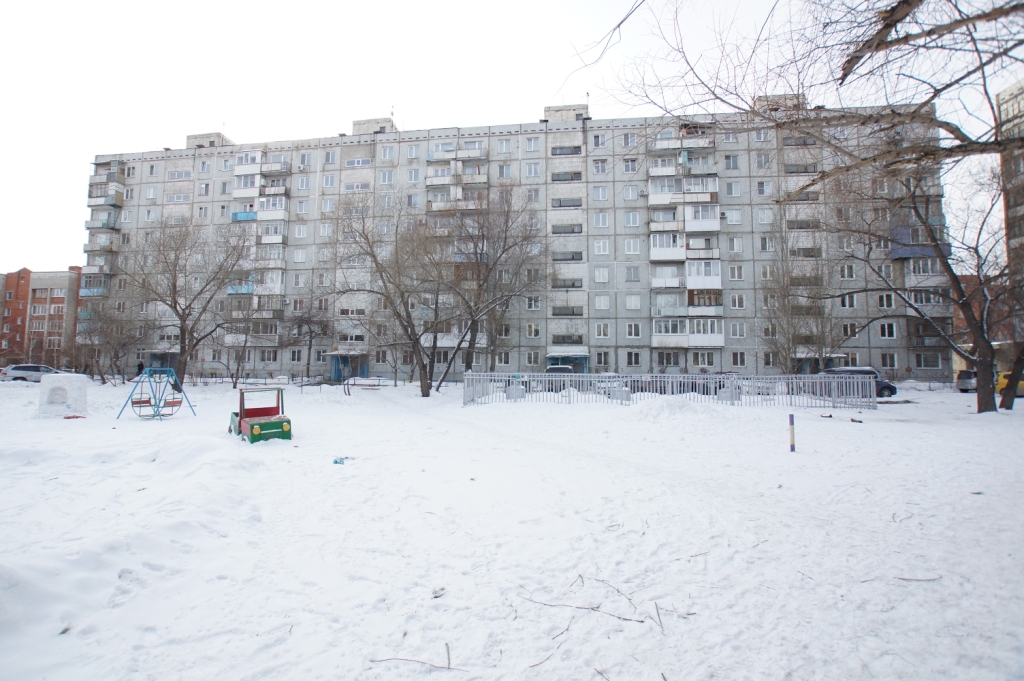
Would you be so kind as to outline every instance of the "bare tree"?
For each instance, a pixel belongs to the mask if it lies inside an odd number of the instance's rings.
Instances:
[[[190,218],[169,216],[152,229],[140,229],[131,244],[121,250],[120,273],[140,296],[157,309],[158,319],[167,319],[159,325],[167,331],[167,335],[176,338],[178,353],[176,372],[183,379],[193,352],[224,323],[215,316],[214,304],[241,269],[248,269],[251,248],[245,228],[237,225],[215,227],[193,223]]]
[[[305,278],[303,288],[291,295],[292,311],[288,318],[291,345],[303,347],[305,354],[305,377],[309,379],[314,345],[322,339],[329,338],[333,333],[333,309],[329,286],[329,267],[333,268],[334,259],[332,246],[320,246],[317,263],[320,267],[303,274]]]
[[[150,319],[139,312],[141,301],[137,293],[126,288],[116,300],[97,300],[88,302],[80,315],[79,332],[79,346],[93,351],[93,358],[90,362],[90,370],[94,368],[100,376],[101,382],[105,383],[109,375],[114,381],[119,374],[123,380],[131,368],[131,356],[136,347],[154,330]]]

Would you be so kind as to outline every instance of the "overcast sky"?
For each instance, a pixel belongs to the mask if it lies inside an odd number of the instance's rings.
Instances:
[[[654,113],[626,106],[611,96],[620,67],[654,47],[651,10],[641,9],[624,27],[622,39],[598,65],[573,73],[582,63],[576,52],[593,44],[625,15],[633,0],[545,0],[430,2],[205,2],[145,3],[14,3],[7,7],[0,50],[3,55],[7,161],[0,165],[4,187],[38,187],[40,194],[23,193],[9,201],[0,250],[0,271],[62,269],[84,262],[87,181],[94,155],[184,147],[187,134],[221,131],[238,143],[330,136],[351,131],[351,120],[391,115],[400,129],[530,122],[542,118],[544,105],[589,102],[594,118]],[[710,33],[711,11],[722,12],[727,3],[699,3],[693,15],[694,46]],[[771,4],[766,0],[729,0],[742,18],[756,21]]]

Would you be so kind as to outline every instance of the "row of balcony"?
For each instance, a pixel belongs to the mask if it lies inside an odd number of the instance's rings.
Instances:
[[[488,183],[488,175],[484,173],[468,175],[464,174],[457,175],[429,176],[425,177],[425,183],[427,187],[438,186],[447,186],[454,185],[460,182],[463,184],[484,184]]]
[[[683,288],[694,289],[703,289],[718,290],[722,289],[722,279],[721,275],[691,275],[684,277],[652,277],[650,288],[655,289],[679,289]]]
[[[651,306],[651,317],[681,317],[685,316],[696,317],[719,317],[723,316],[724,307],[720,305],[714,306],[703,306],[690,305],[686,306]]]
[[[720,259],[720,249],[716,248],[710,249],[693,249],[683,246],[667,247],[661,248],[651,246],[648,259],[652,262],[661,262],[682,261],[688,259]]]
[[[234,175],[240,175],[255,174],[257,173],[265,175],[282,175],[292,173],[290,161],[279,161],[277,162],[261,162],[238,164],[234,165]]]

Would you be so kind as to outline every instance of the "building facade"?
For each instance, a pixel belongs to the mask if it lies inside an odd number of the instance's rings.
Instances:
[[[41,363],[61,369],[75,365],[77,309],[81,267],[71,266],[68,271],[46,272],[34,272],[24,269],[4,275],[1,295],[3,304],[0,331],[0,366],[22,363]]]
[[[233,286],[232,295],[254,297],[273,292],[282,297],[264,341],[245,355],[251,375],[300,374],[308,358],[288,343],[289,296],[298,296],[314,275],[318,245],[333,239],[328,223],[352,194],[388,195],[426,222],[433,213],[482,202],[511,182],[526,195],[545,234],[545,253],[551,256],[542,292],[513,302],[495,365],[501,371],[542,371],[550,364],[572,364],[577,371],[773,373],[822,369],[822,353],[806,346],[780,354],[771,317],[780,289],[772,282],[780,267],[795,267],[793,296],[801,295],[800,282],[825,281],[830,300],[801,307],[801,315],[812,309],[843,336],[828,352],[824,364],[874,366],[895,378],[945,379],[951,373],[950,354],[923,320],[912,317],[897,296],[877,292],[871,261],[920,297],[944,321],[953,315],[927,293],[943,284],[937,268],[922,248],[900,248],[884,238],[870,245],[854,243],[823,228],[832,221],[849,219],[849,208],[835,208],[846,193],[826,186],[780,205],[778,201],[836,160],[829,146],[812,137],[790,137],[740,115],[592,120],[586,105],[545,108],[545,117],[534,123],[399,132],[389,118],[354,122],[351,136],[237,145],[219,133],[189,136],[184,149],[97,156],[89,186],[88,257],[79,294],[90,306],[113,305],[118,292],[117,253],[134,232],[171,219],[212,226],[249,223],[257,255],[249,285]],[[332,295],[332,335],[317,342],[313,358],[315,373],[391,375],[387,358],[357,318],[375,301]],[[897,234],[911,230],[908,215],[898,210],[899,185],[875,186],[875,204],[855,207],[880,217]],[[225,372],[223,357],[212,347],[198,353],[196,371]],[[154,338],[140,338],[135,356],[143,362],[166,361]],[[852,145],[862,130],[823,130]],[[930,191],[941,206],[941,186]],[[413,366],[399,360],[400,375]]]

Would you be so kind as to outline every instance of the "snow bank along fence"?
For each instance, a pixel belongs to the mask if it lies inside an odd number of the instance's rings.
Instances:
[[[769,405],[858,409],[877,409],[874,377],[867,375],[803,375],[749,376],[714,374],[636,375],[594,374],[517,374],[468,372],[464,377],[464,405],[506,402],[599,403],[631,404],[661,395],[678,395],[694,401],[741,406]]]

